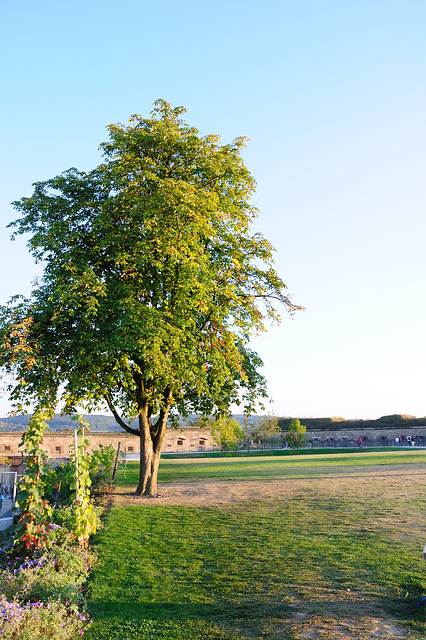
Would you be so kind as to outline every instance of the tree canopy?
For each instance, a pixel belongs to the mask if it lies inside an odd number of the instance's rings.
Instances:
[[[286,286],[273,268],[273,246],[260,234],[249,229],[258,211],[249,203],[256,184],[240,156],[246,140],[241,137],[226,145],[215,135],[201,136],[180,117],[186,111],[159,100],[149,118],[133,115],[127,124],[109,125],[109,140],[101,145],[105,161],[88,173],[72,168],[54,178],[34,184],[33,195],[12,203],[22,216],[11,224],[15,235],[29,234],[28,246],[34,257],[44,265],[44,273],[28,300],[16,297],[2,308],[0,362],[5,373],[13,376],[9,391],[17,410],[33,405],[55,407],[60,401],[66,414],[78,406],[90,411],[107,405],[120,425],[127,431],[141,436],[141,475],[137,493],[156,493],[158,465],[167,419],[190,412],[225,414],[230,404],[239,401],[251,412],[256,399],[265,395],[264,379],[258,371],[262,361],[249,347],[249,336],[265,329],[265,321],[278,319],[274,304],[279,301],[290,313],[296,309],[284,292]],[[131,428],[128,423],[137,417],[139,428]]]

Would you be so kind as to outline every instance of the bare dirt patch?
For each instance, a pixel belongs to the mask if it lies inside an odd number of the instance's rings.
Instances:
[[[159,485],[158,495],[154,498],[139,497],[126,487],[114,487],[114,502],[118,505],[154,504],[165,505],[218,506],[248,500],[288,499],[300,495],[323,495],[344,496],[358,500],[372,496],[379,497],[381,493],[386,496],[396,492],[400,495],[418,490],[422,496],[426,477],[426,471],[422,469],[399,470],[395,469],[384,470],[380,466],[374,469],[350,471],[345,476],[327,473],[310,478],[288,478],[276,480],[248,481],[203,481],[165,484]]]
[[[353,592],[310,589],[309,598],[292,602],[290,606],[294,612],[290,619],[283,622],[282,632],[290,638],[297,640],[371,640],[375,639],[380,640],[404,639],[408,637],[407,631],[395,621],[390,619],[383,610],[361,593]]]

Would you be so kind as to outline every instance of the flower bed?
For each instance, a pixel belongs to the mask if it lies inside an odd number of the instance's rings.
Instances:
[[[0,638],[31,640],[41,638],[69,639],[80,637],[91,622],[86,610],[85,585],[96,557],[92,551],[75,546],[69,546],[69,535],[61,528],[54,528],[55,537],[62,538],[56,547],[39,551],[31,556],[22,557],[14,552],[13,539],[13,531],[9,532],[9,541],[6,536],[1,554],[0,585]]]
[[[89,456],[83,451],[86,443],[83,436],[69,463],[55,470],[50,468],[40,447],[44,426],[43,415],[34,414],[23,440],[27,453],[27,470],[19,485],[18,502],[21,512],[20,520],[0,537],[0,638],[9,640],[30,640],[52,638],[56,640],[80,638],[92,621],[86,611],[86,583],[96,556],[89,546],[89,537],[102,526],[101,515],[108,503],[109,492],[103,484],[111,477],[114,451],[104,449]],[[91,496],[89,489],[93,484],[98,496]]]

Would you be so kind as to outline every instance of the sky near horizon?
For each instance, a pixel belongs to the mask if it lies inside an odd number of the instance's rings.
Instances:
[[[107,139],[106,125],[126,121],[135,112],[147,118],[158,97],[187,109],[186,121],[204,134],[219,134],[224,144],[242,135],[250,139],[242,157],[259,185],[253,201],[260,211],[256,226],[274,245],[276,266],[294,302],[307,308],[290,319],[284,312],[281,324],[251,342],[263,360],[273,410],[277,416],[371,418],[396,413],[426,416],[425,376],[426,350],[426,214],[426,37],[426,5],[423,1],[339,0],[214,0],[156,0],[95,0],[64,3],[53,0],[0,0],[0,148],[1,189],[0,194],[0,305],[17,293],[28,295],[41,266],[34,264],[22,238],[12,242],[6,225],[18,216],[10,203],[32,193],[32,183],[53,177],[73,166],[88,172],[102,161],[98,146]],[[10,409],[5,395],[0,400],[0,417]]]

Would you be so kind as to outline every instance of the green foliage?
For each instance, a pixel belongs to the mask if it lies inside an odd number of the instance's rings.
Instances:
[[[200,427],[210,429],[212,437],[221,450],[235,449],[240,445],[244,438],[244,432],[239,422],[231,417],[227,416],[212,417],[202,416],[197,423]]]
[[[296,418],[291,420],[289,427],[288,433],[286,437],[288,444],[293,448],[297,450],[302,447],[303,447],[306,442],[307,437],[306,434],[306,426],[301,424],[299,419]]]
[[[75,547],[75,538],[71,539],[65,530],[54,526],[50,531],[52,549],[45,551],[37,551],[32,558],[16,556],[16,547],[8,552],[6,547],[0,555],[1,564],[0,577],[1,592],[0,599],[0,632],[2,638],[31,640],[49,638],[60,639],[81,637],[85,628],[91,623],[88,615],[83,612],[86,605],[85,588],[88,577],[96,558],[95,553]]]
[[[0,596],[0,609],[4,612],[0,618],[0,633],[3,640],[45,640],[49,639],[56,640],[70,640],[80,638],[83,633],[83,629],[91,623],[87,615],[71,611],[65,604],[55,601],[29,603],[23,605],[18,601],[8,601],[4,596]]]
[[[249,433],[253,441],[263,445],[267,444],[272,445],[278,443],[281,432],[281,429],[278,423],[278,419],[273,415],[264,415],[254,425],[249,426]]]
[[[103,480],[110,477],[111,473],[112,458],[114,453],[112,447],[103,448],[93,457],[86,450],[88,443],[83,434],[84,427],[88,430],[88,424],[84,422],[81,416],[77,416],[80,426],[78,431],[77,450],[71,452],[68,462],[53,470],[46,462],[47,456],[40,446],[43,434],[47,427],[46,421],[52,412],[39,409],[33,415],[20,445],[25,445],[27,469],[19,484],[17,503],[21,510],[20,527],[16,535],[15,544],[18,549],[24,545],[29,553],[49,547],[50,541],[49,533],[52,523],[62,518],[53,512],[53,503],[55,494],[59,497],[59,486],[67,500],[72,503],[71,516],[68,520],[68,525],[81,546],[87,547],[89,536],[96,532],[98,517],[90,499],[91,475],[96,478],[97,485],[101,484]]]
[[[0,365],[15,378],[9,392],[17,408],[32,401],[55,407],[60,396],[68,413],[78,405],[91,409],[107,405],[120,425],[132,434],[144,433],[139,493],[155,494],[158,463],[168,417],[191,412],[225,414],[231,402],[241,402],[251,411],[257,398],[265,397],[265,380],[258,372],[262,360],[248,348],[250,335],[264,330],[266,320],[278,317],[273,305],[278,302],[291,312],[296,308],[284,293],[285,285],[273,268],[273,246],[260,234],[250,228],[257,211],[249,202],[256,184],[241,159],[244,137],[223,146],[217,136],[203,136],[181,119],[184,110],[158,100],[149,119],[134,115],[127,125],[109,125],[110,140],[102,145],[105,162],[87,174],[73,168],[48,181],[36,183],[33,195],[13,204],[23,216],[13,223],[15,234],[29,234],[29,247],[34,257],[45,265],[43,277],[28,300],[14,300],[0,311]],[[135,429],[127,424],[137,417],[139,422]]]
[[[87,430],[89,425],[83,421],[80,415],[78,417],[80,428],[77,432],[77,446],[70,457],[70,463],[74,467],[75,471],[74,479],[71,483],[71,487],[74,491],[72,530],[81,547],[87,547],[90,534],[96,533],[96,524],[97,520],[94,508],[90,501],[90,491],[91,481],[89,467],[90,469],[90,456],[85,450],[88,446],[88,440],[84,438],[84,426]]]
[[[85,605],[85,600],[82,587],[86,582],[96,557],[93,552],[74,546],[63,546],[59,544],[55,544],[54,548],[38,556],[34,562],[25,562],[16,561],[12,555],[14,569],[9,565],[0,572],[1,593],[9,600],[19,598],[22,603],[52,600],[59,601],[75,610]]]
[[[47,543],[50,526],[50,519],[52,515],[52,508],[43,494],[45,486],[44,479],[45,464],[47,456],[40,446],[44,432],[47,427],[46,421],[51,414],[48,410],[38,409],[33,415],[29,423],[27,431],[23,435],[21,446],[25,446],[27,456],[26,461],[26,470],[18,485],[17,506],[21,508],[20,527],[16,536],[16,544],[17,548],[24,546],[30,554],[36,549],[44,548]]]
[[[90,454],[89,463],[89,471],[92,487],[97,487],[108,484],[112,481],[112,476],[116,453],[112,445],[104,446],[99,443],[99,448]]]
[[[71,455],[68,460],[53,468],[47,466],[44,473],[45,497],[50,501],[54,500],[60,506],[67,506],[75,497],[75,456],[71,451]],[[112,445],[104,446],[99,443],[99,448],[91,452],[85,451],[85,462],[88,466],[91,489],[97,489],[102,486],[110,484],[112,480],[112,475],[115,458],[115,451]]]
[[[70,504],[54,508],[52,519],[53,523],[61,526],[60,537],[63,538],[70,536],[74,545],[75,545],[74,527],[75,525],[75,514],[74,501]],[[96,520],[95,523],[95,528],[97,532],[102,527],[102,521],[101,519],[103,511],[102,507],[93,505],[93,509]]]
[[[64,479],[74,490],[74,499],[71,505],[53,510],[45,496],[58,477],[57,473],[44,464],[44,453],[39,449],[49,412],[39,409],[30,420],[28,429],[23,439],[28,455],[28,469],[22,481],[18,499],[23,511],[19,528],[16,532],[12,526],[4,536],[0,553],[0,637],[12,640],[22,639],[33,640],[51,638],[56,640],[74,639],[80,637],[92,622],[87,613],[81,611],[86,606],[85,587],[97,555],[87,549],[88,536],[96,531],[96,525],[101,507],[93,508],[89,501],[90,478],[88,470],[91,457],[85,455],[84,448],[88,444],[82,435],[85,425],[80,416],[79,442],[70,464],[63,474]],[[103,475],[111,457],[110,451],[102,451],[93,464],[93,473],[101,470]],[[76,537],[80,545],[76,547]]]

